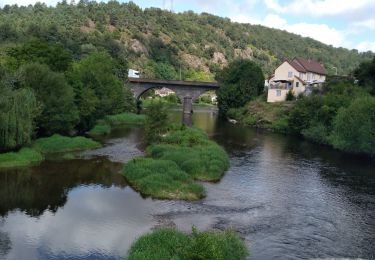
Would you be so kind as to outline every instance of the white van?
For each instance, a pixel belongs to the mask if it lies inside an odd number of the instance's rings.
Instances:
[[[140,72],[132,69],[129,69],[128,72],[128,77],[133,78],[140,78]]]

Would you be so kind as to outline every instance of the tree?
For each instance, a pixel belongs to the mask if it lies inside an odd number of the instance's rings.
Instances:
[[[23,64],[35,62],[35,63],[46,64],[54,71],[63,72],[67,70],[69,66],[72,61],[72,55],[59,44],[52,43],[48,43],[37,38],[33,38],[35,39],[30,40],[19,46],[14,47],[8,50],[8,55],[13,58],[16,62],[17,68]]]
[[[221,115],[225,115],[229,108],[236,108],[244,106],[249,101],[262,94],[264,87],[264,78],[263,73],[259,66],[249,60],[243,60],[239,59],[231,63],[218,74],[216,78],[222,84],[218,92],[218,106]]]
[[[133,101],[132,94],[129,89],[120,81],[116,75],[116,63],[107,53],[101,52],[95,52],[90,54],[78,62],[73,64],[72,68],[68,73],[69,82],[73,86],[76,96],[76,102],[80,116],[80,122],[79,129],[84,131],[92,127],[96,120],[101,118],[107,115],[120,113],[126,111],[132,110],[134,106]]]
[[[72,88],[66,81],[64,74],[51,71],[47,65],[34,63],[28,64],[20,68],[21,78],[21,86],[24,88],[29,88],[33,89],[36,95],[37,99],[41,106],[41,114],[37,116],[36,121],[38,133],[41,135],[50,135],[54,133],[70,134],[74,127],[78,121],[78,112],[75,104],[74,103],[74,93]]]
[[[338,149],[350,152],[359,153],[364,153],[372,155],[375,155],[375,97],[365,97],[357,99],[347,108],[341,108],[334,120],[334,125],[332,134],[330,138],[333,146]]]
[[[37,114],[37,103],[33,91],[30,89],[24,89],[12,90],[10,87],[0,84],[0,93],[1,91],[0,100],[0,150],[5,150],[15,148],[30,143],[34,130],[34,119]]]
[[[355,70],[354,74],[357,79],[359,80],[359,84],[364,87],[369,91],[371,95],[375,95],[375,56],[371,62],[367,62],[361,63],[359,67]]]
[[[162,102],[158,101],[159,102],[152,102],[150,106],[148,108],[146,114],[147,116],[145,126],[145,135],[146,141],[148,144],[153,143],[159,141],[162,134],[164,134],[167,129],[167,125],[168,117],[166,110],[166,108]]]

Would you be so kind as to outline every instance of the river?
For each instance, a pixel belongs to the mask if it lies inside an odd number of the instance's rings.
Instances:
[[[204,109],[195,113],[193,119],[195,125],[205,130],[212,139],[224,146],[230,156],[231,167],[219,183],[205,183],[207,197],[199,202],[165,201],[144,198],[130,188],[121,174],[122,163],[142,154],[139,149],[143,135],[142,128],[124,128],[113,131],[109,137],[103,140],[105,147],[81,154],[79,159],[67,160],[48,160],[37,166],[17,169],[0,170],[0,259],[122,259],[135,239],[153,228],[163,226],[176,227],[189,233],[193,224],[201,230],[233,228],[244,238],[250,250],[250,259],[300,259],[338,257],[375,259],[375,161],[345,154],[292,137],[264,132],[219,121],[215,112]],[[180,121],[180,112],[174,110],[171,114],[171,120]]]

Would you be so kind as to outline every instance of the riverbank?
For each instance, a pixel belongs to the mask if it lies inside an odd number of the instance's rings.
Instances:
[[[346,153],[355,154],[370,157],[375,157],[375,136],[372,131],[375,127],[375,98],[352,86],[340,84],[331,86],[325,93],[321,93],[307,97],[299,98],[297,101],[277,103],[268,103],[262,100],[257,100],[251,101],[245,106],[241,108],[232,108],[227,112],[227,116],[231,122],[238,122],[244,125],[273,131],[286,134],[301,136],[307,140],[323,145],[327,145]]]
[[[81,136],[71,137],[55,134],[49,137],[45,137],[34,140],[29,146],[25,147],[18,151],[3,153],[0,154],[0,168],[5,168],[20,167],[32,165],[39,163],[45,159],[46,155],[55,154],[62,154],[93,149],[101,147],[100,143],[89,138]],[[144,124],[145,119],[145,115],[139,115],[132,113],[123,113],[121,114],[105,116],[103,120],[99,120],[97,124],[90,132],[93,137],[108,134],[115,128],[126,125],[131,125],[138,126]],[[60,158],[71,159],[75,157],[71,154],[69,154]]]
[[[209,140],[207,135],[201,130],[194,128],[187,128],[182,126],[178,128],[171,128],[166,134],[161,137],[160,141],[147,147],[146,152],[146,158],[135,159],[127,163],[124,167],[123,174],[133,187],[142,194],[153,198],[166,199],[198,200],[206,196],[202,185],[194,182],[194,180],[205,181],[219,181],[229,167],[229,159],[225,150],[214,142]]]

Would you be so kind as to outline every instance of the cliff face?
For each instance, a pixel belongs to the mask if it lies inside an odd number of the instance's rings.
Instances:
[[[198,14],[187,12],[177,14],[153,8],[143,10],[133,3],[121,4],[117,2],[101,3],[82,1],[75,5],[68,4],[64,2],[54,7],[48,7],[42,4],[27,7],[7,6],[0,9],[0,52],[13,45],[21,43],[32,37],[37,37],[49,41],[58,42],[73,53],[74,57],[78,59],[90,51],[103,50],[107,51],[122,64],[139,69],[147,76],[171,79],[178,76],[181,68],[184,78],[191,78],[204,73],[212,78],[216,71],[237,57],[255,60],[260,65],[267,77],[284,59],[298,56],[312,59],[323,62],[329,73],[333,73],[333,67],[337,67],[339,74],[348,74],[363,61],[371,58],[374,54],[370,52],[364,53],[358,53],[358,51],[332,47],[312,39],[303,37],[283,31],[256,25],[233,23],[228,19],[215,16],[206,13]]]

